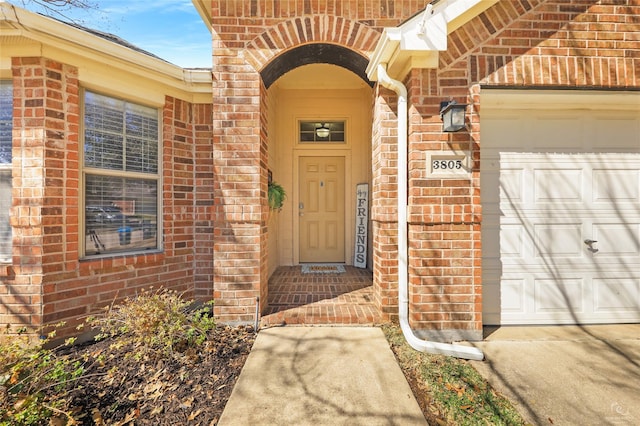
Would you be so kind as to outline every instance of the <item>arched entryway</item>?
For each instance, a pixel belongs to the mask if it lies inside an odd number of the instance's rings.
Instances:
[[[371,323],[376,317],[373,306],[371,270],[353,268],[356,200],[356,184],[371,184],[371,110],[372,88],[363,71],[368,61],[359,54],[339,46],[324,44],[311,44],[283,53],[262,70],[261,75],[268,89],[266,93],[268,155],[267,168],[268,177],[283,186],[288,194],[282,210],[270,213],[267,235],[268,269],[269,281],[267,314],[279,313],[268,322],[325,323]],[[303,265],[328,263],[345,265],[345,273],[303,273]]]
[[[341,201],[343,222],[336,234],[344,240],[336,244],[343,247],[342,263],[353,263],[354,192],[356,183],[371,183],[371,141],[373,90],[365,75],[366,64],[381,33],[364,23],[341,16],[325,15],[282,20],[279,24],[261,26],[262,32],[235,33],[238,26],[230,27],[221,21],[214,24],[213,87],[213,134],[214,204],[212,210],[214,226],[213,240],[214,254],[213,280],[215,305],[214,314],[223,322],[247,322],[255,320],[255,312],[265,313],[268,307],[269,277],[278,266],[300,266],[299,212],[299,168],[303,157],[339,157],[345,174]],[[346,139],[343,146],[304,148],[297,139],[301,121],[322,123],[330,119],[344,126]],[[319,66],[331,66],[331,70],[297,77],[307,86],[296,85],[298,106],[288,106],[289,110],[307,110],[307,114],[282,125],[273,113],[291,92],[279,92],[278,84]],[[273,214],[266,205],[269,176],[286,188],[289,197],[282,212]],[[360,89],[362,102],[352,99],[349,107],[334,100]],[[345,79],[356,84],[343,87]],[[354,150],[355,144],[366,148]],[[373,268],[370,254],[368,266]]]

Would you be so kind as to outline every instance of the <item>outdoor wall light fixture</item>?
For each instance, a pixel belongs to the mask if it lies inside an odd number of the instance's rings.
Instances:
[[[320,125],[322,126],[316,129],[316,133],[317,137],[322,138],[327,138],[330,134],[330,130],[324,123]]]
[[[465,113],[467,104],[460,104],[453,100],[451,101],[444,101],[440,103],[440,113],[443,124],[443,132],[455,132],[465,128]]]

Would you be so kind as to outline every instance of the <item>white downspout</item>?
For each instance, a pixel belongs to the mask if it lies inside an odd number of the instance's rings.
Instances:
[[[483,360],[484,354],[477,348],[468,346],[426,341],[418,338],[410,327],[408,319],[409,306],[408,299],[408,260],[407,211],[407,123],[408,119],[407,110],[407,89],[400,81],[390,78],[383,64],[378,64],[378,81],[385,87],[394,91],[398,96],[397,125],[397,169],[398,235],[398,282],[399,318],[401,329],[405,338],[411,347],[419,351],[473,360]]]

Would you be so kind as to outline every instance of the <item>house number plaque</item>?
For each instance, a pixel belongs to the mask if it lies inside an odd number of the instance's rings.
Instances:
[[[462,168],[462,160],[458,159],[451,159],[447,160],[437,159],[433,159],[432,162],[432,170],[457,170]]]
[[[468,160],[469,156],[464,153],[448,153],[434,152],[432,153],[427,153],[426,163],[427,175],[428,178],[458,178],[467,176],[470,171],[469,162]]]

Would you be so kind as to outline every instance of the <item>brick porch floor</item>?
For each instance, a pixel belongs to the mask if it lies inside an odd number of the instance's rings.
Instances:
[[[372,275],[371,271],[345,266],[346,273],[315,273],[303,274],[300,266],[285,267],[277,268],[269,280],[269,285],[268,307],[261,319],[261,327],[286,324],[304,325],[372,325],[378,323],[379,314],[373,302]]]

